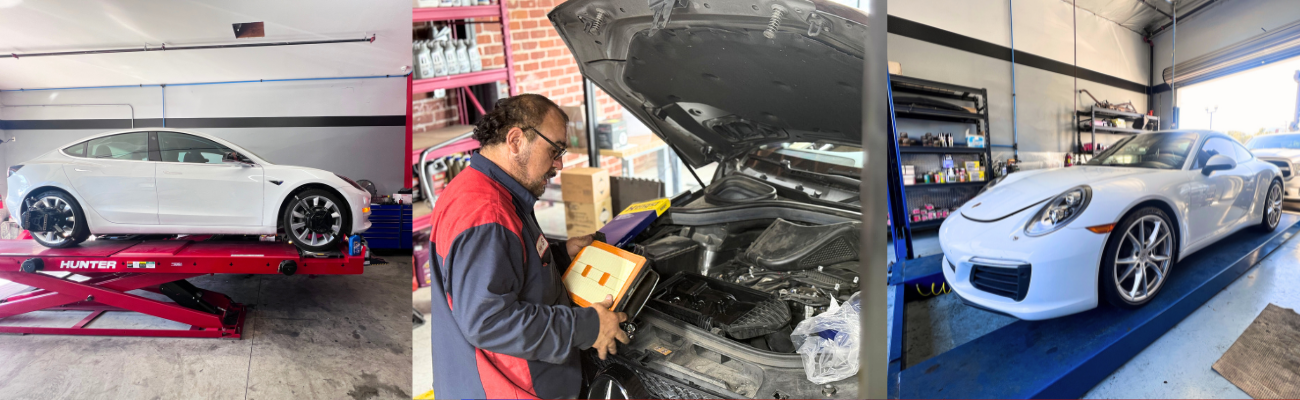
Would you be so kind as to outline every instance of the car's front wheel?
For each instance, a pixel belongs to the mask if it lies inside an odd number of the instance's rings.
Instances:
[[[1262,222],[1255,228],[1261,232],[1271,232],[1275,230],[1279,224],[1283,208],[1283,186],[1281,182],[1275,180],[1271,184],[1268,190],[1262,212]]]
[[[64,248],[74,246],[86,240],[90,234],[83,211],[78,203],[71,195],[57,190],[49,190],[29,197],[26,202],[26,209],[21,217],[25,227],[36,241],[44,246],[52,248]]]
[[[1104,250],[1099,279],[1100,291],[1107,301],[1116,306],[1127,308],[1136,308],[1149,302],[1163,286],[1167,279],[1174,261],[1177,233],[1168,216],[1158,207],[1145,207],[1130,214],[1121,221],[1111,233]]]
[[[312,252],[322,252],[339,250],[341,242],[345,241],[349,228],[349,221],[344,202],[331,192],[319,189],[309,189],[295,195],[290,201],[281,218],[286,235],[294,245],[301,249]]]

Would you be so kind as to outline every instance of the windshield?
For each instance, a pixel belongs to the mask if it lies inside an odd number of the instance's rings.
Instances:
[[[1259,136],[1252,139],[1248,142],[1247,147],[1251,149],[1300,149],[1300,134],[1282,134],[1278,135]]]
[[[1198,135],[1193,133],[1175,132],[1163,132],[1136,135],[1122,140],[1088,162],[1086,165],[1116,166],[1163,169],[1180,169],[1184,164],[1190,149],[1196,142]]]

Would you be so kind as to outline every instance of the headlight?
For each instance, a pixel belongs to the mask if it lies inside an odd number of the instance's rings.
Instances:
[[[1060,229],[1078,217],[1090,202],[1091,194],[1091,187],[1084,185],[1070,189],[1048,201],[1025,227],[1025,233],[1030,236],[1042,236]]]
[[[352,180],[344,176],[338,174],[334,174],[338,177],[348,183],[355,188],[359,190],[365,191],[366,190],[359,185],[359,184]]]
[[[975,196],[977,197],[985,192],[989,190],[1004,179],[1008,175],[1004,175],[994,179],[984,186]]]

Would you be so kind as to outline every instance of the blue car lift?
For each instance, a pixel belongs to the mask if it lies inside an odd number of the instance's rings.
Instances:
[[[902,188],[891,92],[890,97],[889,195],[892,242],[899,259],[890,267],[890,289],[894,294],[889,349],[889,398],[1079,398],[1193,312],[1300,231],[1300,216],[1284,213],[1277,229],[1269,233],[1243,230],[1178,262],[1160,294],[1139,309],[1121,309],[1104,304],[1090,311],[1043,321],[1017,321],[915,365],[903,365],[905,307],[907,288],[943,282],[940,255],[910,259],[910,235]]]

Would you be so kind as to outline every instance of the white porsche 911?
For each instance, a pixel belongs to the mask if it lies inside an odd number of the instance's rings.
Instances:
[[[368,230],[371,195],[351,179],[315,168],[275,165],[245,149],[215,137],[194,132],[160,128],[149,128],[107,133],[83,139],[8,169],[8,189],[4,201],[13,218],[43,246],[58,248],[74,246],[94,234],[216,234],[271,235],[282,229],[285,237],[302,250],[317,252],[336,250],[349,235]]]
[[[939,235],[944,257],[942,269],[946,280],[965,303],[1030,321],[1054,318],[1095,308],[1101,298],[1119,307],[1140,307],[1157,295],[1170,274],[1177,274],[1174,262],[1243,228],[1254,226],[1266,231],[1276,230],[1282,211],[1282,179],[1277,166],[1258,159],[1232,138],[1217,132],[1180,130],[1139,134],[1124,139],[1083,165],[1066,168],[1017,172],[992,183],[943,222]]]

